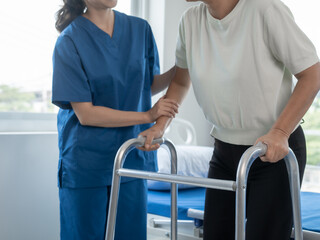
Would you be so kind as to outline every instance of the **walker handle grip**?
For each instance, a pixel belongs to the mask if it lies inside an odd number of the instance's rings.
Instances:
[[[266,155],[264,154],[266,153],[268,148],[267,144],[266,144],[262,142],[258,142],[255,146],[254,144],[254,147],[257,147],[261,149],[261,153],[260,156]]]
[[[139,135],[137,139],[138,141],[137,147],[141,147],[144,146],[146,139],[146,137]],[[164,143],[164,138],[156,138],[158,139],[154,139],[151,144],[151,145],[160,144],[160,145]]]

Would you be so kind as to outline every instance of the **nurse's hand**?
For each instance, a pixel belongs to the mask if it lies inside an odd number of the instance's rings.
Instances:
[[[289,153],[289,149],[288,142],[289,135],[279,129],[271,129],[267,134],[257,139],[256,143],[261,142],[267,145],[267,153],[259,158],[264,162],[276,163],[277,162],[282,159]]]
[[[146,137],[145,145],[142,147],[137,148],[144,151],[152,151],[157,150],[160,146],[160,144],[156,144],[152,145],[151,144],[154,139],[160,138],[163,136],[164,132],[165,131],[163,127],[159,127],[161,126],[156,124],[150,128],[140,133],[139,135]]]
[[[179,105],[176,100],[170,99],[166,99],[165,96],[162,96],[157,102],[147,113],[150,121],[150,123],[155,122],[159,117],[164,116],[171,118],[174,118],[175,116],[178,112]]]

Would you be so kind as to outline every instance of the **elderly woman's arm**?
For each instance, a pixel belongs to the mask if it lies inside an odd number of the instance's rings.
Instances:
[[[260,141],[268,145],[268,149],[265,156],[261,157],[261,161],[272,162],[276,162],[280,160],[288,154],[288,139],[290,135],[294,129],[298,124],[311,105],[318,92],[320,88],[320,63],[317,63],[309,68],[295,75],[298,80],[298,82],[286,106],[277,120],[267,134],[257,139],[256,143]]]
[[[166,95],[166,99],[171,99],[180,104],[181,104],[189,89],[191,83],[189,74],[188,69],[183,69],[176,66],[175,74],[167,91]],[[150,146],[153,139],[162,137],[166,128],[171,123],[171,118],[165,116],[161,116],[163,117],[158,118],[155,125],[139,134],[146,137],[145,145],[144,148],[140,148],[143,150],[151,151],[156,149],[160,146],[158,144]]]

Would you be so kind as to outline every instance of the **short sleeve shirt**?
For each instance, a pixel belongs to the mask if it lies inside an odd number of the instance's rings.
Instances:
[[[114,33],[112,37],[97,27],[93,22],[82,16],[77,17],[60,35],[56,43],[53,56],[53,73],[52,102],[59,107],[58,120],[59,147],[60,153],[59,159],[58,186],[63,187],[96,187],[110,185],[112,176],[114,158],[118,149],[126,140],[137,137],[138,134],[151,126],[150,124],[145,124],[127,127],[115,128],[108,128],[85,126],[81,125],[71,106],[70,102],[91,102],[96,106],[101,106],[123,111],[145,112],[151,108],[151,87],[154,76],[159,74],[159,62],[156,44],[150,27],[146,21],[115,11]],[[156,154],[152,152],[144,152],[133,149],[126,158],[125,167],[134,169],[156,170]],[[125,177],[122,181],[129,181]]]
[[[211,134],[216,138],[225,142],[240,145],[252,145],[261,136],[267,133],[279,116],[290,98],[294,85],[292,79],[292,74],[296,74],[319,62],[316,50],[312,43],[295,22],[290,10],[279,0],[240,0],[231,12],[222,19],[216,19],[210,13],[206,4],[202,3],[187,10],[181,19],[176,51],[176,66],[183,68],[188,68],[196,98],[206,117],[214,126]]]

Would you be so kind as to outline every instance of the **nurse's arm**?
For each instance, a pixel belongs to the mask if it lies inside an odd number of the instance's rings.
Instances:
[[[161,116],[166,116],[169,118],[173,118],[178,111],[178,105],[174,100],[161,98],[149,111],[145,112],[121,111],[106,107],[100,106],[95,106],[90,102],[71,102],[71,105],[76,115],[79,120],[81,125],[87,126],[104,127],[123,127],[136,125],[141,124],[152,123]]]
[[[152,95],[154,95],[166,89],[169,85],[173,78],[175,74],[176,69],[174,65],[170,70],[165,73],[164,73],[160,75],[155,75],[153,81],[151,88]]]
[[[185,97],[190,87],[191,83],[188,69],[180,68],[176,66],[175,74],[167,91],[166,95],[166,99],[172,99],[180,105]],[[158,144],[154,145],[150,145],[153,139],[162,137],[166,129],[170,123],[172,119],[165,116],[161,116],[163,117],[158,118],[155,125],[145,131],[139,134],[146,137],[145,146],[140,150],[150,151],[155,150],[160,147]]]

